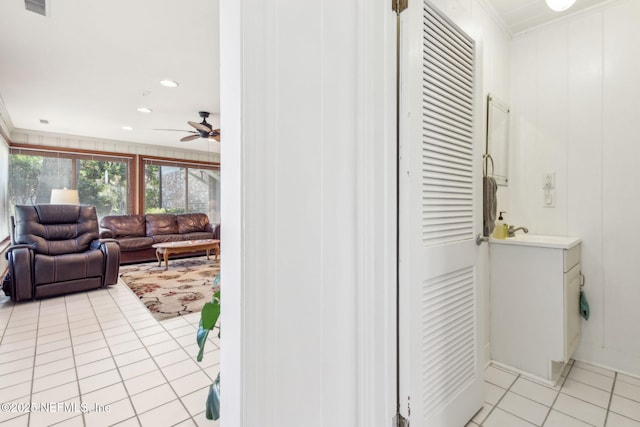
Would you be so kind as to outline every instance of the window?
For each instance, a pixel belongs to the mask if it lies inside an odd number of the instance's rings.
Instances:
[[[9,199],[11,215],[15,205],[50,203],[51,189],[77,189],[81,204],[96,206],[98,217],[115,214],[126,214],[132,212],[132,203],[130,187],[131,158],[35,150],[17,149],[11,148],[9,160]]]
[[[211,223],[219,223],[220,183],[219,166],[207,164],[194,164],[176,161],[169,161],[145,158],[142,162],[143,166],[144,186],[144,213],[178,213],[199,212],[207,214]]]

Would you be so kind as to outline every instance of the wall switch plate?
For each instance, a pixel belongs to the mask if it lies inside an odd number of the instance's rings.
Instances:
[[[543,173],[542,182],[542,188],[545,189],[551,189],[555,188],[555,173],[553,172],[546,172],[548,173]]]
[[[549,188],[545,188],[543,192],[543,207],[546,208],[555,208],[555,191]]]

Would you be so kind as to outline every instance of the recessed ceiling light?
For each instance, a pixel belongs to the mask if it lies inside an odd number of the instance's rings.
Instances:
[[[160,81],[160,84],[166,87],[173,88],[177,87],[180,85],[176,82],[171,80],[166,79]]]
[[[122,126],[122,129],[125,130],[129,131],[133,130],[133,127],[129,126]]]
[[[138,109],[137,107],[137,111],[144,113],[151,113],[152,111],[153,110],[147,107],[139,107]]]

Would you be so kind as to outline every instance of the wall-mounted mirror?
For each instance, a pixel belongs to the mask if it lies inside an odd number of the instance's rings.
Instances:
[[[487,103],[487,132],[484,169],[486,174],[493,177],[498,185],[508,186],[509,181],[509,177],[508,173],[509,169],[508,161],[509,157],[508,151],[509,119],[509,108],[507,104],[488,94]]]

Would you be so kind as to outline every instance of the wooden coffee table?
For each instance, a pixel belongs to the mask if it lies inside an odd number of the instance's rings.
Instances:
[[[162,255],[165,263],[165,270],[168,270],[168,263],[169,255],[206,250],[207,259],[209,259],[210,251],[213,250],[216,257],[220,255],[220,245],[219,247],[220,240],[210,239],[206,239],[202,240],[193,240],[157,243],[151,246],[156,249],[156,256],[158,260],[158,266],[160,266],[162,261],[161,257]]]

